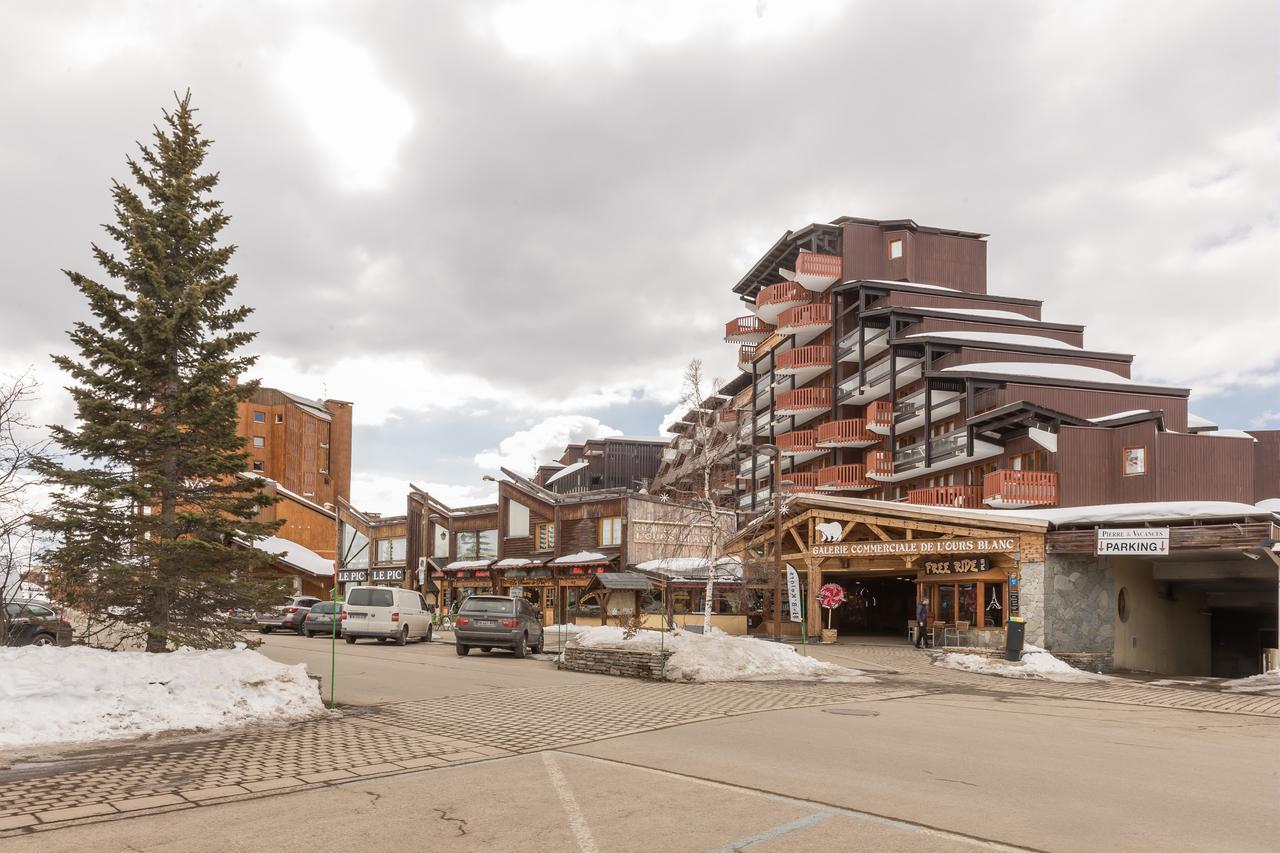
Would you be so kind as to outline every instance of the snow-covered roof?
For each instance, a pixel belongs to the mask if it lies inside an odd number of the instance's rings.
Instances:
[[[1139,415],[1148,414],[1152,410],[1130,410],[1087,419],[1094,423],[1104,423],[1113,420],[1117,420]]]
[[[546,481],[547,486],[589,465],[589,460],[581,460],[565,467],[550,477]]]
[[[872,279],[856,279],[855,281],[859,283],[865,283],[907,286],[917,288],[958,292],[958,289],[934,284],[929,284],[907,281],[903,281]]]
[[[586,552],[584,551],[560,557],[552,561],[555,565],[572,564],[595,563],[608,562],[610,558],[602,554],[595,552]]]
[[[1016,312],[988,309],[974,309],[943,307],[931,307],[918,309],[933,312],[943,312],[957,315],[982,317],[996,319],[1007,319],[1034,322],[1041,322],[1032,317]]]
[[[494,568],[513,568],[542,566],[545,561],[525,558],[506,558],[494,564]]]
[[[670,438],[650,436],[633,436],[624,435],[620,436],[612,436],[606,437],[600,440],[607,441],[622,441],[648,443],[667,444],[670,442]]]
[[[1212,430],[1201,430],[1195,434],[1218,437],[1241,438],[1246,438],[1256,442],[1256,438],[1243,430],[1235,429],[1216,429]]]
[[[1057,433],[1042,429],[1033,427],[1027,430],[1027,437],[1050,452],[1056,453],[1058,449],[1058,437]]]
[[[1128,503],[1062,508],[1027,510],[1004,513],[1042,519],[1056,526],[1091,524],[1110,524],[1254,517],[1268,514],[1267,510],[1249,504],[1220,501],[1167,501],[1163,502]]]
[[[685,579],[696,580],[705,580],[707,576],[708,559],[704,557],[673,557],[646,561],[635,566],[637,570],[658,574],[673,580]],[[738,557],[726,556],[717,560],[716,565],[715,578],[719,580],[740,580],[742,576],[742,564]]]
[[[1082,365],[1039,362],[1030,363],[1022,362],[987,362],[956,365],[942,368],[942,372],[973,373],[1022,376],[1121,385],[1133,385],[1132,380],[1126,378],[1102,369]]]
[[[1189,412],[1187,415],[1187,425],[1189,430],[1216,430],[1219,426],[1210,420]]]
[[[317,503],[284,487],[276,481],[255,472],[240,472],[241,477],[257,479],[273,486],[278,495],[283,496],[325,515],[336,519],[336,512]]]
[[[484,559],[482,560],[461,560],[452,562],[443,567],[445,571],[451,571],[488,568],[493,564],[493,560]]]
[[[276,389],[283,395],[299,405],[307,409],[314,415],[324,420],[331,421],[331,415],[322,401],[311,399],[286,391]]]
[[[1271,498],[1257,502],[1256,506],[1264,511],[1271,512],[1275,514],[1280,514],[1280,498]]]
[[[1047,348],[1082,350],[1082,347],[1051,338],[1028,334],[985,332],[979,331],[950,330],[910,334],[906,338],[935,338],[994,343],[1022,344]]]
[[[254,547],[272,554],[279,554],[278,559],[291,566],[316,576],[332,578],[334,571],[334,561],[323,557],[315,552],[293,541],[277,536],[268,536],[253,541]]]

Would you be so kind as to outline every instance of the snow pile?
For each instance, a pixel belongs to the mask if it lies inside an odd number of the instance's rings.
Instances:
[[[948,653],[935,660],[935,664],[948,668],[1009,678],[1036,679],[1060,682],[1084,682],[1112,680],[1110,676],[1078,670],[1043,649],[1027,643],[1020,662],[1012,662],[1001,659],[993,659],[977,654]]]
[[[692,682],[762,681],[794,680],[857,683],[875,681],[861,672],[801,655],[792,646],[754,638],[728,635],[714,628],[709,636],[678,630],[666,633],[649,630],[639,631],[632,639],[626,639],[622,627],[604,626],[578,632],[572,641],[579,647],[643,651],[667,650],[672,653],[666,664],[666,680]]]
[[[1280,669],[1274,669],[1262,674],[1223,682],[1221,686],[1223,690],[1235,693],[1264,693],[1280,695]]]
[[[114,652],[84,647],[0,647],[0,748],[25,747],[37,744],[91,741],[132,737],[174,730],[213,729],[251,722],[297,720],[316,716],[324,712],[318,691],[302,665],[283,665],[249,649],[202,651],[182,649],[172,653]]]

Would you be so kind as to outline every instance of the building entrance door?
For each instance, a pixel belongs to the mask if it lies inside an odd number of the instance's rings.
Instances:
[[[915,604],[915,579],[914,575],[892,576],[878,576],[825,573],[823,581],[837,583],[845,589],[846,601],[836,610],[834,621],[839,634],[905,636],[907,623],[913,616]],[[826,625],[826,615],[824,611],[822,625]]]

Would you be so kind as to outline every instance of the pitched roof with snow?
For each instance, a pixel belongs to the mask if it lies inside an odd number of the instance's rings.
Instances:
[[[584,551],[559,557],[551,562],[558,565],[579,564],[590,564],[611,562],[612,558],[597,552],[586,552]]]
[[[291,540],[276,536],[269,536],[254,540],[253,545],[260,550],[277,555],[276,559],[286,564],[315,576],[332,578],[334,571],[334,561],[324,557],[309,549]]]

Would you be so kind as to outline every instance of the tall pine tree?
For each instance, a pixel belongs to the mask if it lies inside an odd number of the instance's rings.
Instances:
[[[237,404],[252,395],[257,385],[235,381],[257,358],[237,353],[256,336],[239,328],[252,309],[228,305],[238,278],[225,270],[236,247],[218,244],[218,235],[230,220],[212,195],[219,175],[201,171],[211,143],[195,121],[189,91],[154,130],[152,145],[139,144],[139,157],[126,160],[136,188],[113,181],[115,223],[103,227],[119,249],[113,252],[93,244],[93,255],[107,277],[102,282],[76,272],[64,271],[86,300],[95,321],[76,323],[69,335],[80,357],[53,357],[70,376],[78,415],[75,427],[52,426],[54,439],[76,462],[43,461],[41,471],[57,489],[51,511],[36,520],[39,526],[58,535],[59,546],[47,556],[57,585],[72,606],[85,610],[114,645],[145,639],[147,651],[158,652],[180,645],[204,648],[226,645],[238,638],[218,612],[274,604],[284,591],[281,581],[256,570],[270,560],[268,553],[244,546],[271,534],[277,526],[252,520],[271,502],[256,479],[243,477],[249,458],[243,438],[237,435]]]

